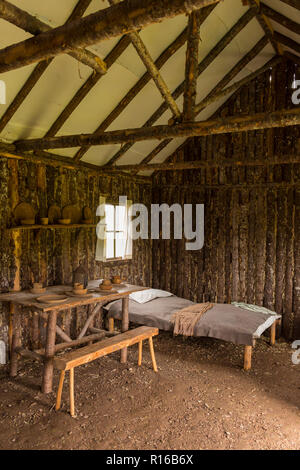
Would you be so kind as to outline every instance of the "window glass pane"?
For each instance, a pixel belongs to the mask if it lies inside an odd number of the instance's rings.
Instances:
[[[116,257],[120,257],[124,258],[125,254],[126,240],[125,232],[117,232],[116,235]]]
[[[106,234],[107,238],[106,239],[106,258],[113,258],[115,257],[114,250],[114,232],[107,232]]]
[[[106,226],[106,230],[109,231],[113,231],[114,229],[114,206],[112,205],[105,205]]]
[[[125,218],[126,210],[125,206],[116,206],[116,231],[121,231],[125,230]]]

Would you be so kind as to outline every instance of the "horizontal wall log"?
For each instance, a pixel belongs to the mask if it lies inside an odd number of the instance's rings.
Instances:
[[[36,165],[44,164],[52,167],[78,171],[79,170],[88,172],[88,173],[96,175],[103,174],[103,170],[99,166],[95,165],[85,162],[75,162],[70,158],[61,156],[46,152],[40,152],[33,154],[24,153],[19,152],[15,152],[9,145],[6,147],[2,144],[0,147],[0,158],[6,158],[10,160],[20,160],[30,162]],[[151,178],[143,176],[138,176],[138,178],[134,178],[135,181],[140,182],[146,184],[151,184]],[[133,179],[131,175],[127,173],[123,173],[120,171],[120,175],[127,178]]]
[[[191,13],[196,10],[218,2],[220,0],[155,0],[125,0],[120,3],[71,23],[40,34],[38,38],[34,37],[0,50],[0,74],[23,66],[67,52],[72,48],[89,46],[98,42],[119,36],[125,33],[138,30],[150,24],[163,21],[164,19],[187,13]]]
[[[199,136],[246,131],[270,128],[300,125],[300,108],[296,108],[289,110],[282,110],[269,113],[265,113],[255,114],[251,116],[242,116],[216,120],[191,123],[183,123],[172,126],[164,125],[154,126],[146,128],[137,128],[106,132],[98,135],[90,134],[72,135],[41,139],[21,140],[14,143],[15,150],[22,152],[36,150],[62,148],[69,148],[88,145],[100,145],[121,144],[129,142],[137,142],[145,140],[160,140],[165,138],[186,137]]]
[[[204,168],[215,168],[236,167],[259,166],[267,166],[289,164],[300,164],[300,154],[292,157],[282,158],[283,157],[261,160],[246,160],[230,159],[219,161],[201,161],[203,160],[193,161],[171,162],[165,163],[121,165],[111,167],[109,171],[113,172],[124,171],[143,171],[147,170],[158,171],[163,171],[186,170]]]
[[[53,29],[47,24],[43,22],[34,16],[10,3],[4,0],[0,0],[0,17],[29,33],[36,36],[42,33],[48,32]],[[68,51],[68,54],[80,62],[92,68],[97,72],[101,74],[105,74],[107,69],[105,62],[98,56],[87,50],[80,48],[76,48]]]

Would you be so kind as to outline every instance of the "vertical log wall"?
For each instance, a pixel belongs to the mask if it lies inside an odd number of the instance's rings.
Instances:
[[[230,302],[238,300],[265,306],[283,314],[282,333],[288,339],[300,339],[300,165],[248,166],[204,169],[189,171],[158,172],[153,179],[153,203],[205,203],[205,245],[201,251],[185,251],[184,240],[167,240],[153,241],[153,286],[169,290],[180,296],[196,301]],[[300,126],[289,128],[213,136],[192,139],[174,156],[172,160],[204,160],[217,161],[221,159],[272,159],[274,155],[291,157],[300,151]],[[250,114],[271,110],[293,107],[291,99],[293,77],[300,79],[300,70],[290,63],[288,69],[282,65],[260,77],[231,98],[221,112],[223,116],[236,115],[243,113]]]
[[[132,260],[103,263],[95,261],[96,233],[95,228],[42,230],[7,231],[6,228],[14,225],[13,216],[13,209],[20,202],[31,203],[39,217],[47,217],[48,209],[53,203],[61,208],[69,204],[75,204],[82,208],[86,206],[90,207],[94,215],[94,223],[99,222],[96,213],[100,194],[105,194],[110,202],[118,202],[119,195],[124,195],[136,202],[142,202],[148,206],[151,202],[151,186],[126,177],[103,177],[87,171],[74,171],[51,166],[39,165],[24,161],[10,160],[0,157],[0,248],[1,252],[0,263],[0,292],[5,292],[13,288],[29,289],[34,281],[41,281],[48,285],[72,283],[72,272],[82,262],[88,271],[90,279],[109,277],[115,274],[119,274],[130,282],[141,285],[151,285],[151,240],[138,240],[134,242]],[[8,314],[7,305],[0,303],[0,339],[8,340]],[[86,318],[86,308],[83,307],[76,312],[73,330],[78,330]],[[26,326],[29,315],[24,311],[23,325]],[[70,320],[66,311],[66,319],[62,318],[62,322]],[[30,327],[27,332],[29,336]]]

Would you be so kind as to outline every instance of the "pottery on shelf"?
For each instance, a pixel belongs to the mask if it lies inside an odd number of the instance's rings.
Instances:
[[[59,219],[58,222],[59,224],[64,225],[70,225],[71,223],[71,219]]]

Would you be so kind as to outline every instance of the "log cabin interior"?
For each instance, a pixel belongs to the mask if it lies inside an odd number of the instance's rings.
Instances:
[[[70,0],[41,2],[37,0],[0,0],[0,228],[1,234],[0,289],[0,449],[174,450],[179,449],[300,449],[299,377],[300,369],[300,14],[300,0]]]

